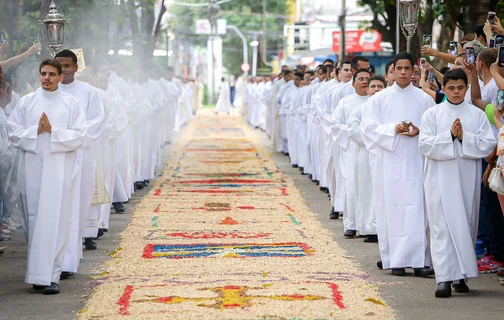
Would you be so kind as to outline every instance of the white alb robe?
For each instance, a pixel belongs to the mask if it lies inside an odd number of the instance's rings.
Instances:
[[[373,206],[371,159],[372,155],[368,151],[365,145],[363,133],[363,128],[361,124],[363,115],[367,104],[363,103],[354,110],[350,116],[348,123],[349,137],[357,144],[356,159],[354,167],[354,172],[356,196],[356,208],[355,217],[357,230],[360,235],[376,235],[376,221]]]
[[[489,155],[497,143],[485,113],[471,104],[464,102],[457,106],[447,101],[426,111],[423,116],[420,130],[419,147],[420,151],[426,158],[424,177],[426,207],[429,220],[432,262],[436,273],[436,282],[454,281],[478,276],[478,267],[474,248],[477,232],[480,201],[481,171],[481,159]],[[453,123],[458,117],[461,121],[463,132],[462,143],[457,139],[453,140],[450,131]]]
[[[216,104],[216,112],[221,113],[230,113],[231,111],[230,91],[230,87],[229,83],[225,81],[221,83],[219,97]]]
[[[105,126],[105,115],[103,106],[101,100],[97,91],[87,83],[75,79],[71,84],[60,84],[58,89],[63,92],[67,93],[78,99],[81,109],[85,112],[87,126],[86,137],[81,149],[77,153],[80,165],[80,170],[77,176],[75,191],[76,198],[73,204],[72,223],[72,228],[63,267],[63,270],[69,272],[77,272],[78,267],[82,256],[82,242],[81,238],[92,237],[96,237],[98,232],[100,207],[99,205],[92,205],[92,201],[95,190],[96,180],[97,147],[100,142]]]
[[[72,203],[79,165],[76,151],[84,144],[86,133],[86,120],[84,112],[75,98],[58,90],[51,92],[39,89],[35,92],[27,95],[22,98],[12,112],[8,122],[8,131],[13,146],[20,149],[22,153],[19,161],[18,182],[21,194],[24,223],[28,241],[28,261],[25,281],[30,284],[49,285],[53,282],[58,283],[69,238],[72,220]],[[40,118],[44,111],[52,127],[52,133],[44,133],[37,135]]]
[[[419,127],[423,113],[434,104],[432,98],[421,90],[411,85],[403,89],[395,84],[371,97],[365,110],[364,123],[364,132],[371,142],[368,150],[375,155],[375,167],[373,181],[374,204],[379,242],[380,253],[384,269],[409,267],[420,268],[430,265],[429,251],[427,237],[427,218],[424,206],[423,177],[423,158],[418,149],[418,137],[410,137],[396,134],[395,126],[403,121],[410,121],[415,125]]]
[[[342,98],[334,110],[331,116],[331,132],[332,140],[335,148],[339,148],[339,159],[334,158],[335,171],[341,174],[336,176],[336,184],[335,188],[338,194],[343,194],[345,203],[343,220],[344,222],[344,230],[357,230],[356,217],[357,204],[356,197],[356,183],[355,170],[358,148],[358,144],[348,137],[350,129],[348,125],[350,116],[354,110],[368,99],[368,95],[362,96],[355,93],[346,96]]]

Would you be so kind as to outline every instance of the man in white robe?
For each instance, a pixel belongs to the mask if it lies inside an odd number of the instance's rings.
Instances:
[[[18,179],[21,195],[25,230],[28,241],[28,261],[25,281],[33,285],[35,290],[43,290],[44,294],[59,294],[59,283],[65,252],[69,237],[72,220],[72,203],[79,165],[76,151],[83,146],[86,134],[86,118],[78,100],[58,89],[58,84],[63,78],[61,65],[53,60],[44,60],[40,66],[40,81],[43,88],[23,97],[12,112],[8,122],[8,131],[13,146],[20,149],[22,153],[19,162]]]
[[[447,71],[443,81],[443,92],[448,96],[446,101],[426,111],[423,115],[420,130],[419,149],[426,159],[424,175],[425,201],[429,220],[432,262],[435,269],[438,288],[435,293],[436,297],[451,297],[451,283],[456,292],[465,293],[470,291],[464,279],[478,277],[477,259],[474,248],[477,234],[478,217],[480,201],[481,171],[481,159],[489,155],[497,143],[490,124],[484,112],[464,101],[468,83],[467,76],[462,69]]]
[[[225,113],[229,115],[231,111],[230,92],[230,86],[229,84],[223,76],[221,83],[219,97],[216,104],[216,113]]]
[[[277,94],[274,97],[274,106],[275,110],[274,123],[273,138],[272,140],[273,144],[273,148],[278,152],[282,152],[283,148],[281,135],[280,130],[280,126],[281,120],[280,111],[282,102],[285,92],[293,86],[293,81],[292,83],[293,76],[293,72],[290,70],[285,70],[284,73],[283,80],[285,83],[279,87]]]
[[[423,113],[435,103],[431,97],[411,84],[414,61],[410,53],[399,53],[394,59],[395,84],[369,99],[364,116],[364,132],[371,142],[368,147],[369,152],[375,154],[376,168],[373,179],[373,196],[382,268],[387,269],[392,268],[392,275],[405,276],[407,267],[414,267],[416,276],[428,276],[433,274],[433,270],[425,267],[430,266],[430,255],[427,234],[428,223],[424,205],[423,180],[423,158],[418,149],[418,127]]]
[[[371,162],[372,156],[366,149],[362,127],[362,117],[368,104],[363,103],[354,110],[350,116],[348,123],[349,136],[358,146],[356,153],[356,161],[354,167],[354,174],[356,194],[356,210],[355,217],[357,230],[361,236],[366,236],[363,242],[369,242],[373,243],[378,242],[376,227],[376,222],[373,205]],[[386,80],[380,76],[375,76],[370,78],[366,93],[371,97],[376,93],[384,89],[386,85]]]
[[[276,147],[275,143],[276,139],[276,131],[275,124],[277,120],[276,119],[278,116],[277,93],[278,94],[281,87],[286,84],[286,80],[284,78],[284,72],[282,72],[278,77],[275,82],[272,89],[270,104],[271,105],[270,114],[270,115],[271,137],[274,150]]]
[[[78,154],[81,169],[77,178],[76,196],[72,217],[72,228],[63,267],[63,279],[77,272],[82,254],[82,243],[81,237],[85,239],[84,243],[87,250],[95,250],[97,247],[93,240],[98,235],[99,223],[100,205],[92,203],[96,185],[96,173],[97,151],[105,126],[105,114],[101,100],[97,91],[87,83],[74,79],[78,68],[76,55],[71,50],[63,50],[56,55],[56,59],[63,66],[63,80],[58,89],[76,98],[85,114],[87,123],[86,138],[83,145]],[[76,222],[80,223],[77,228]]]
[[[370,76],[368,69],[358,69],[353,76],[353,86],[356,92],[342,98],[331,115],[331,136],[334,143],[334,148],[338,148],[339,159],[335,159],[334,167],[341,171],[340,181],[336,181],[338,188],[343,190],[345,198],[344,201],[344,215],[343,219],[344,225],[344,237],[355,237],[357,228],[356,219],[356,212],[357,208],[356,193],[355,169],[358,144],[349,138],[349,127],[348,125],[350,116],[354,110],[368,99],[367,88]]]

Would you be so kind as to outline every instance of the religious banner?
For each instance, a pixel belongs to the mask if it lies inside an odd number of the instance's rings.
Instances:
[[[70,49],[72,52],[76,54],[78,62],[77,63],[79,68],[78,69],[78,73],[81,73],[86,70],[86,66],[84,56],[83,49],[81,48],[77,49]]]
[[[382,35],[378,31],[374,30],[367,31],[365,30],[355,30],[351,31],[345,31],[345,52],[377,52],[381,51],[381,47]],[[340,43],[341,35],[340,31],[336,31],[332,33],[333,39],[332,51],[336,53],[340,51]]]

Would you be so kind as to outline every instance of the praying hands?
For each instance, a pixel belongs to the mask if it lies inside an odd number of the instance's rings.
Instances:
[[[457,139],[462,140],[463,136],[463,131],[461,122],[459,118],[456,118],[452,125],[451,131],[450,129],[452,135],[457,138]]]
[[[52,133],[52,127],[46,114],[44,113],[43,112],[40,118],[38,130],[38,135],[42,134],[44,132]]]

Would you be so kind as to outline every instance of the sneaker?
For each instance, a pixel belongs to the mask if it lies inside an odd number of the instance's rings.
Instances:
[[[7,235],[0,233],[0,241],[9,241],[11,239],[10,235]]]
[[[504,270],[500,270],[502,271],[498,271],[496,274],[498,277],[499,275],[499,281],[502,286],[504,286]]]
[[[479,273],[484,273],[482,274],[491,273],[495,273],[499,271],[504,270],[504,263],[502,262],[496,261],[492,255],[485,255],[484,257],[479,260],[478,261],[478,269]]]
[[[18,222],[11,218],[7,218],[5,222],[11,227],[16,229],[20,229],[22,226],[22,224]]]
[[[1,223],[0,226],[0,230],[6,230],[10,231],[10,227],[9,225],[5,223]]]
[[[0,229],[0,234],[7,235],[11,235],[12,232],[10,230],[6,229]]]

